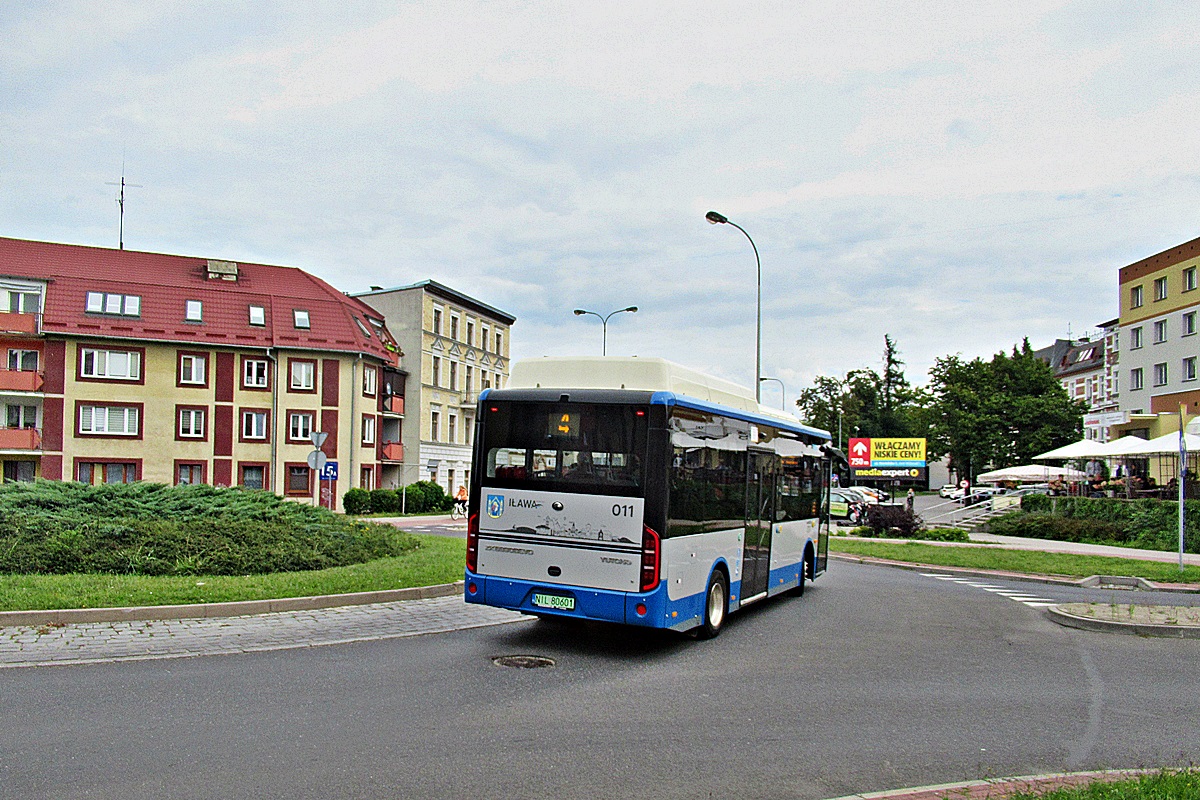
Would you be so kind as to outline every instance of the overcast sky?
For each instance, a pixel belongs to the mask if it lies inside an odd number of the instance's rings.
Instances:
[[[940,355],[987,356],[1028,336],[1036,347],[1117,316],[1117,269],[1200,235],[1200,3],[1189,2],[935,1],[681,2],[159,2],[80,1],[0,4],[0,236],[115,247],[119,239],[115,186],[124,167],[126,248],[301,267],[350,292],[434,278],[515,315],[513,356],[599,354],[600,321],[570,311],[641,307],[609,322],[609,354],[660,356],[749,385],[754,374],[755,262],[750,244],[734,227],[707,225],[704,212],[715,208],[745,228],[762,254],[764,374],[784,380],[789,401],[813,376],[878,365],[885,333],[896,339],[915,384]],[[778,385],[767,383],[763,402],[778,402]]]

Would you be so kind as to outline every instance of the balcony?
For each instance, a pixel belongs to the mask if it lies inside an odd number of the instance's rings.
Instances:
[[[11,334],[38,335],[40,331],[41,314],[34,313],[0,312],[0,334]]]
[[[42,372],[0,369],[0,392],[36,392],[41,391],[44,376]]]
[[[0,450],[41,451],[41,439],[39,430],[31,428],[20,429],[12,428],[0,428]]]
[[[385,396],[381,402],[381,411],[386,414],[404,415],[404,396]]]
[[[462,394],[460,402],[460,406],[468,407],[477,405],[479,398],[479,392],[467,392]]]
[[[382,446],[382,461],[402,462],[404,459],[404,450],[402,442],[385,442]]]

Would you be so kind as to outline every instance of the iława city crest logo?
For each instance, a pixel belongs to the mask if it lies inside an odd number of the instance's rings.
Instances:
[[[493,519],[498,519],[503,515],[505,503],[505,497],[502,495],[492,495],[487,495],[486,510],[489,517]]]

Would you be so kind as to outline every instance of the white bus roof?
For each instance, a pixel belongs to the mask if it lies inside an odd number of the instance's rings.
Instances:
[[[702,373],[660,358],[648,357],[544,357],[513,362],[506,389],[608,389],[672,393],[760,416],[772,418],[829,436],[827,432],[812,428],[791,414],[759,404],[752,391],[731,382]]]

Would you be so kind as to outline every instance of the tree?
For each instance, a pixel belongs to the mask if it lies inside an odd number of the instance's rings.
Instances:
[[[978,358],[968,362],[956,355],[939,358],[930,372],[930,402],[924,415],[928,431],[928,452],[931,459],[948,455],[957,474],[966,475],[1030,462],[1034,455],[1077,440],[1082,434],[1082,416],[1087,407],[1068,396],[1048,365],[1034,357],[1027,338],[1020,348],[1014,347],[1010,356],[1001,351],[987,363]]]

